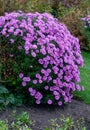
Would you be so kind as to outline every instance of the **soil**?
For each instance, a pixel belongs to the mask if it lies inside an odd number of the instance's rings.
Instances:
[[[29,113],[30,115],[30,119],[35,121],[35,125],[32,128],[32,130],[44,130],[45,127],[50,125],[50,119],[53,119],[62,117],[62,115],[66,115],[64,116],[66,117],[70,115],[72,116],[74,120],[77,120],[83,117],[85,121],[85,124],[87,128],[87,130],[90,130],[90,105],[87,105],[80,101],[75,100],[71,100],[73,101],[67,105],[66,105],[62,108],[61,108],[57,106],[35,106],[37,105],[33,106],[27,105],[28,106],[24,105],[19,107],[15,107],[14,110],[16,110],[17,114],[19,114],[23,111],[25,111]],[[9,107],[4,111],[0,111],[0,119],[6,120],[4,119],[9,119],[9,123],[12,122],[13,119],[12,114],[13,110]]]

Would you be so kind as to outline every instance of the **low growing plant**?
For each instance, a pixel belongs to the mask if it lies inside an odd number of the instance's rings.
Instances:
[[[1,75],[3,80],[10,80],[10,84],[8,84],[8,86],[9,90],[10,90],[17,95],[17,93],[19,94],[26,95],[26,99],[28,94],[32,98],[28,100],[32,101],[37,104],[43,103],[52,104],[56,104],[60,106],[64,103],[66,103],[70,102],[73,97],[73,93],[71,92],[84,90],[84,86],[80,87],[78,83],[79,81],[80,83],[80,76],[79,67],[83,67],[83,60],[81,54],[79,42],[79,40],[70,34],[70,33],[65,25],[61,23],[59,23],[57,19],[52,17],[50,14],[46,13],[41,14],[37,12],[33,14],[34,13],[24,13],[21,11],[18,12],[6,13],[5,16],[1,16],[0,19],[0,34],[2,58],[2,75]]]
[[[31,128],[30,128],[33,124],[34,122],[30,120],[29,115],[27,112],[23,112],[19,115],[18,116],[14,110],[13,114],[14,120],[11,125],[11,129],[14,130],[21,130],[19,129],[24,130],[31,130]]]
[[[14,98],[13,94],[10,94],[7,88],[2,85],[0,85],[0,110],[1,110],[6,107],[6,106],[10,104],[14,104]]]
[[[45,130],[86,130],[85,123],[84,124],[84,119],[82,119],[82,118],[78,120],[75,122],[74,122],[72,117],[71,116],[67,117],[63,116],[62,117],[60,120],[56,119],[51,119],[51,123],[50,127],[45,128]],[[57,123],[57,121],[59,122],[61,123]]]
[[[8,129],[8,125],[7,121],[4,121],[0,120],[0,130],[10,130]]]
[[[23,112],[19,115],[18,116],[14,110],[13,115],[13,122],[11,123],[7,123],[10,121],[8,120],[9,121],[5,120],[7,121],[0,120],[0,130],[10,130],[8,129],[15,130],[32,130],[31,127],[34,123],[31,119],[30,121],[29,114],[27,112]]]

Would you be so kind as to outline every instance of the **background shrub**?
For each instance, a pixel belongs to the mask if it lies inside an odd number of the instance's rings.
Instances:
[[[30,100],[32,101],[38,103],[36,104],[44,103],[53,104],[57,104],[60,106],[64,103],[71,102],[71,100],[73,96],[72,92],[76,90],[81,91],[79,90],[83,90],[83,86],[82,88],[76,83],[80,82],[80,78],[79,75],[80,75],[78,67],[83,65],[83,61],[80,50],[79,41],[78,39],[72,36],[65,25],[58,22],[58,20],[54,18],[50,15],[46,13],[42,14],[38,13],[31,14],[33,13],[24,13],[20,11],[18,12],[6,13],[5,16],[1,16],[0,19],[0,34],[2,61],[2,65],[1,76],[3,80],[7,80],[11,82],[8,85],[8,89],[17,95],[17,94],[28,95],[30,94],[30,96],[34,100]]]
[[[90,51],[90,16],[89,14],[86,18],[82,18],[84,25],[83,23],[84,30],[83,34],[84,32],[85,35],[87,39],[87,43],[88,43],[86,47],[86,49]]]
[[[0,14],[4,14],[4,12],[11,12],[15,10],[21,10],[25,12],[37,12],[35,11],[40,12],[46,12],[51,13],[52,11],[52,0],[12,0],[14,1],[10,0],[3,0],[5,1],[1,0],[0,0],[1,10],[0,9]]]
[[[71,33],[72,34],[76,37],[78,37],[80,41],[80,45],[81,49],[88,50],[89,50],[86,36],[85,35],[83,32],[83,24],[81,20],[81,17],[83,17],[87,15],[90,11],[90,6],[89,8],[90,3],[89,0],[84,0],[80,1],[78,0],[76,3],[72,2],[73,4],[71,5],[67,2],[65,2],[69,4],[69,8],[66,8],[66,5],[62,4],[62,3],[60,4],[58,9],[59,11],[58,16],[61,22],[62,21],[66,26],[67,24],[67,26]]]

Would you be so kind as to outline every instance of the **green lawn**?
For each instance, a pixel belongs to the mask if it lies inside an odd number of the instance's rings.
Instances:
[[[84,52],[82,52],[82,53],[84,60],[84,67],[82,68],[80,68],[80,73],[81,77],[80,75],[81,79],[81,83],[79,83],[85,87],[85,91],[81,92],[77,92],[74,94],[85,102],[85,103],[90,104],[90,53]]]

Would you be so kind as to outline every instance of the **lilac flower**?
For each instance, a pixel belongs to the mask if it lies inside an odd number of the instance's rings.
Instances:
[[[39,73],[37,73],[36,76],[36,78],[41,79],[41,77]]]
[[[35,95],[35,99],[40,100],[43,98],[42,94],[39,92],[38,91]]]
[[[18,49],[21,50],[22,50],[22,46],[18,46]]]
[[[30,80],[30,77],[23,77],[23,81],[28,82],[30,82],[31,78]]]
[[[58,96],[60,94],[56,91],[55,91],[52,93],[56,96]]]
[[[43,64],[43,61],[44,60],[40,59],[37,61],[41,64]]]
[[[36,100],[36,104],[40,104],[41,103],[40,100]]]
[[[12,57],[15,55],[11,54],[8,56]]]
[[[51,73],[51,69],[47,69],[47,72],[50,73]]]
[[[62,106],[62,102],[60,100],[58,103],[59,106]]]
[[[41,69],[41,73],[44,74],[45,72],[45,70],[43,69]]]
[[[56,98],[54,99],[59,100],[60,98],[60,96],[58,95],[54,97]]]
[[[43,76],[42,80],[45,81],[47,80],[47,76]]]
[[[50,99],[46,102],[50,105],[52,104],[52,100]]]
[[[0,27],[2,27],[3,26],[5,21],[5,17],[3,16],[1,16],[0,19]]]
[[[33,92],[33,88],[29,87],[31,88],[28,89],[30,93]]]
[[[76,85],[76,88],[79,92],[81,89],[82,88],[78,85]]]
[[[44,89],[47,90],[50,88],[47,86],[45,86]]]
[[[37,84],[37,80],[33,80],[33,84]]]
[[[19,76],[21,78],[23,78],[24,74],[22,73],[20,73]]]
[[[35,96],[36,92],[36,90],[34,90],[31,92],[30,93],[31,96]]]
[[[81,89],[82,89],[83,92],[84,90],[84,86],[83,85]]]
[[[23,88],[24,87],[26,86],[26,82],[23,81],[22,84]]]
[[[39,83],[41,84],[43,82],[40,78]]]
[[[36,54],[37,53],[33,52],[30,54],[34,57],[36,57]]]
[[[14,43],[14,39],[10,39],[10,42],[13,43]]]

